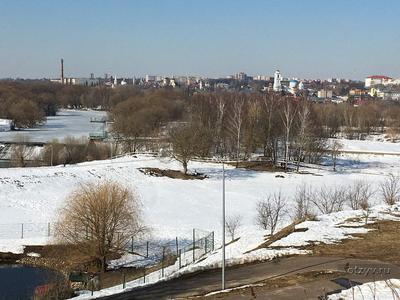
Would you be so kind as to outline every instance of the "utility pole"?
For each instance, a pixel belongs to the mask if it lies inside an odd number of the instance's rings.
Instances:
[[[222,193],[223,191],[222,200],[222,290],[225,290],[225,167],[224,162],[223,160],[222,165],[223,177],[222,175],[223,183],[222,181],[223,186]]]

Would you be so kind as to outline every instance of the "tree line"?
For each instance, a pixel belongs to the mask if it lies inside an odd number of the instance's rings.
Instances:
[[[11,119],[15,128],[29,128],[44,122],[46,116],[55,116],[57,112],[60,108],[80,109],[97,109],[108,110],[116,104],[140,92],[139,90],[133,87],[128,87],[121,89],[111,89],[103,86],[97,87],[90,87],[75,85],[64,85],[42,81],[0,81],[0,118]]]
[[[195,156],[218,156],[233,159],[237,161],[251,157],[255,152],[260,153],[275,164],[279,161],[286,162],[290,160],[298,163],[302,161],[313,163],[318,161],[327,149],[327,138],[343,136],[352,139],[363,139],[371,133],[384,133],[394,141],[400,132],[400,106],[396,103],[373,101],[357,106],[350,103],[316,103],[309,101],[308,96],[295,97],[278,93],[244,92],[228,92],[220,91],[191,94],[179,89],[142,89],[132,86],[123,86],[113,89],[102,86],[98,87],[90,87],[40,82],[14,82],[0,81],[0,118],[12,119],[17,128],[32,127],[44,121],[46,116],[55,115],[59,108],[69,108],[80,109],[85,108],[104,109],[109,111],[109,118],[113,122],[112,131],[120,152],[133,152],[146,148],[167,151],[185,164],[187,160]]]
[[[150,137],[154,139],[151,147],[169,149],[169,153],[182,163],[185,171],[189,160],[195,157],[223,157],[239,161],[250,158],[255,153],[261,154],[273,163],[293,161],[298,167],[300,162],[317,163],[330,148],[327,139],[342,136],[352,139],[363,139],[368,135],[374,133],[384,133],[394,140],[400,132],[400,106],[394,103],[372,102],[358,106],[347,103],[316,103],[309,101],[307,97],[295,97],[274,93],[257,93],[223,92],[202,93],[189,96],[174,91],[164,92],[156,92],[134,95],[114,106],[110,112],[110,118],[114,123],[112,129],[119,142],[131,152],[148,147]]]

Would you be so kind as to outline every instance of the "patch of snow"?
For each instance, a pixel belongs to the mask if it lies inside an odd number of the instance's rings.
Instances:
[[[30,238],[24,239],[18,238],[20,239],[0,239],[0,252],[10,252],[16,254],[22,254],[26,245],[43,245],[48,243],[49,242],[49,238]]]
[[[400,143],[394,143],[389,141],[365,140],[357,140],[341,139],[337,139],[342,145],[341,150],[348,151],[360,152],[371,153],[381,153],[400,154]]]
[[[203,296],[206,297],[220,295],[222,295],[226,293],[229,293],[233,291],[236,291],[252,287],[260,287],[264,285],[265,284],[248,284],[250,285],[245,285],[233,288],[227,289],[221,291],[217,291],[206,294]]]
[[[26,256],[31,257],[36,257],[37,258],[42,256],[38,253],[32,252],[30,252],[26,254],[28,255]]]
[[[337,294],[330,295],[328,298],[330,300],[394,300],[400,298],[400,279],[390,279],[390,280],[371,282],[356,286],[349,289],[344,290]]]

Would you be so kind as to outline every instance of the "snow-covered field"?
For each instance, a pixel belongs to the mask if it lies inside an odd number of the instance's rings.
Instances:
[[[181,164],[167,158],[156,158],[148,156],[126,157],[110,160],[85,163],[63,167],[20,168],[0,169],[0,224],[41,223],[53,222],[57,220],[57,212],[62,206],[67,195],[82,183],[107,179],[120,182],[136,190],[141,198],[145,223],[152,228],[153,236],[158,237],[170,238],[191,236],[192,228],[197,228],[209,231],[215,231],[218,239],[221,225],[221,200],[222,174],[221,165],[215,163],[193,162],[189,165],[190,170],[205,173],[210,177],[204,180],[183,180],[148,176],[141,173],[137,168],[146,167],[172,168],[179,169]],[[249,232],[249,239],[254,239],[254,244],[258,243],[263,234],[255,225],[256,203],[269,195],[280,191],[287,197],[288,209],[292,208],[292,197],[297,187],[305,183],[314,187],[349,184],[356,180],[364,180],[370,182],[372,186],[377,186],[385,174],[398,171],[400,162],[395,156],[352,155],[341,158],[339,163],[341,171],[333,173],[328,166],[317,169],[306,169],[313,174],[281,173],[285,178],[276,178],[277,173],[258,172],[228,167],[226,188],[227,216],[238,214],[242,216],[242,232]],[[0,239],[0,248],[6,249],[9,242]],[[18,234],[16,238],[18,243],[29,243],[28,239],[21,241]],[[288,214],[287,221],[291,218]],[[2,226],[0,225],[0,237]]]
[[[50,243],[52,238],[46,237],[46,224],[56,221],[59,210],[63,205],[67,195],[82,183],[106,180],[114,180],[134,189],[140,196],[145,224],[152,229],[151,238],[158,239],[191,238],[193,228],[216,232],[216,249],[220,244],[221,230],[222,169],[220,164],[209,162],[191,162],[188,170],[204,173],[209,177],[203,180],[183,180],[149,176],[140,172],[137,168],[156,167],[164,169],[180,169],[181,165],[173,159],[139,155],[67,166],[0,169],[0,251],[23,252],[23,245]],[[325,186],[348,185],[357,180],[367,181],[376,190],[386,174],[393,173],[397,174],[400,169],[399,157],[391,155],[345,154],[338,160],[338,172],[333,172],[328,162],[323,166],[309,166],[302,168],[308,174],[258,172],[230,167],[226,167],[226,207],[227,215],[242,215],[242,224],[237,235],[240,239],[227,247],[226,256],[229,264],[270,258],[281,255],[305,253],[295,247],[304,244],[308,241],[334,242],[344,238],[348,234],[365,232],[365,228],[357,227],[346,228],[338,225],[350,216],[359,216],[361,212],[341,212],[328,217],[321,217],[317,223],[307,222],[297,225],[309,228],[306,232],[297,232],[273,244],[279,248],[261,249],[244,254],[255,248],[263,242],[265,233],[255,223],[257,202],[274,193],[281,192],[286,198],[288,214],[280,226],[288,225],[293,214],[293,196],[297,188],[304,184],[317,188]],[[181,269],[177,272],[176,265],[165,271],[167,276],[177,276],[183,273],[217,266],[220,260],[219,250],[217,250],[200,262]],[[41,227],[39,236],[35,236],[33,230],[21,239],[20,228],[22,223]],[[161,275],[156,272],[145,279],[149,282],[159,280]],[[120,291],[122,287],[116,287],[104,292],[104,294]],[[379,203],[379,193],[375,193],[373,202]],[[372,147],[369,141],[364,141],[365,148]],[[135,286],[141,282],[131,282],[128,287]]]
[[[62,109],[57,114],[57,116],[51,117],[47,117],[47,122],[44,124],[35,128],[28,129],[20,131],[16,131],[0,132],[0,141],[6,142],[15,140],[15,135],[22,134],[28,137],[31,141],[38,142],[46,142],[56,138],[61,139],[67,136],[80,137],[84,136],[88,137],[90,132],[97,131],[99,130],[99,123],[91,123],[90,118],[100,118],[106,116],[106,112],[102,111],[85,110],[68,110]]]
[[[341,150],[348,151],[374,153],[383,153],[400,154],[400,143],[395,143],[388,141],[381,141],[373,140],[369,141],[361,140],[353,140],[341,139],[339,140],[342,145]]]
[[[120,182],[136,190],[140,196],[146,224],[152,228],[153,236],[166,238],[191,237],[192,227],[215,232],[218,239],[220,233],[222,172],[220,163],[191,162],[189,166],[190,170],[205,173],[210,177],[204,180],[182,180],[144,175],[136,168],[147,167],[172,168],[177,169],[181,168],[179,163],[168,158],[157,158],[143,155],[136,157],[124,157],[112,160],[98,161],[63,167],[20,168],[0,169],[0,224],[39,223],[53,222],[57,220],[57,212],[62,206],[67,195],[82,183],[107,179]],[[296,188],[305,183],[314,187],[349,184],[356,180],[364,180],[376,187],[386,174],[399,172],[400,159],[392,156],[348,155],[339,160],[339,172],[332,172],[328,166],[317,169],[305,169],[312,174],[281,173],[285,178],[277,178],[278,173],[258,172],[228,167],[226,189],[227,215],[241,215],[243,225],[240,230],[244,233],[249,232],[249,239],[254,238],[254,244],[258,243],[263,234],[255,225],[256,203],[269,195],[280,191],[287,197],[288,209],[292,207],[291,203]],[[7,249],[7,243],[0,239],[0,248]],[[28,238],[21,242],[17,234],[16,242],[29,243]],[[287,221],[291,218],[288,214]],[[2,226],[0,225],[0,237]]]

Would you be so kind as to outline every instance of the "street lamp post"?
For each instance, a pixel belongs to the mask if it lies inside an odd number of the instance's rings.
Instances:
[[[223,191],[222,200],[222,290],[225,290],[225,169],[224,160],[222,163],[222,169],[223,173],[222,180],[223,188],[222,193]]]

